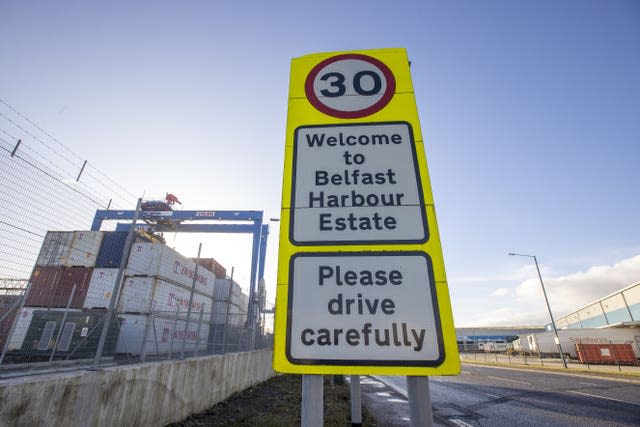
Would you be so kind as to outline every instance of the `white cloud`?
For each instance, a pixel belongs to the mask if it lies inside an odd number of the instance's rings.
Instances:
[[[594,266],[585,271],[575,273],[554,278],[543,278],[550,303],[555,314],[562,315],[575,310],[587,304],[640,280],[640,255],[630,258],[626,259],[612,265],[606,265]],[[542,291],[538,278],[524,281],[515,290],[518,301],[522,303],[529,302],[533,304],[544,304]]]
[[[544,269],[542,274],[550,304],[556,317],[567,314],[580,308],[591,302],[623,288],[635,282],[640,281],[640,254],[609,265],[600,265],[591,267],[584,271],[557,277],[552,277]],[[536,272],[532,271],[528,275],[535,277],[521,282],[515,289],[503,288],[497,288],[490,295],[494,297],[504,297],[513,296],[513,298],[500,298],[501,308],[480,310],[476,313],[460,315],[461,321],[455,326],[501,326],[530,325],[541,326],[549,322],[549,317],[544,300],[542,290]]]
[[[506,288],[498,288],[491,293],[491,296],[504,297],[512,294],[512,292],[510,289]]]

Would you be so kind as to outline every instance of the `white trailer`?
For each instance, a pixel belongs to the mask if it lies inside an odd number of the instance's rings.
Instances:
[[[558,334],[563,353],[567,354],[572,358],[578,358],[574,344],[631,344],[636,357],[640,359],[640,328],[620,328],[588,329],[566,329],[558,330]],[[546,355],[559,355],[558,347],[555,341],[555,337],[553,332],[549,332],[537,333],[520,336],[518,345],[516,346],[514,341],[514,348],[520,348],[523,352]]]

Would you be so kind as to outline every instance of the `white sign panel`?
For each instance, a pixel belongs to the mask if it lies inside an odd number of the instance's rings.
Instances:
[[[348,361],[350,365],[380,365],[401,363],[407,366],[437,366],[445,360],[431,262],[424,252],[398,252],[300,253],[293,256],[290,267],[287,357],[293,363],[339,365]]]
[[[294,142],[293,189],[290,236],[293,243],[300,245],[318,244],[322,245],[358,243],[424,243],[428,238],[425,209],[420,182],[413,135],[410,125],[405,122],[346,125],[304,126],[296,129]]]

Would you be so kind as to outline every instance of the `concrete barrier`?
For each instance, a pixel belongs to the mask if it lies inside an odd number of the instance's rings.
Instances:
[[[191,414],[200,412],[225,399],[234,393],[266,380],[275,374],[271,368],[272,350],[259,350],[255,351],[214,356],[208,356],[179,361],[157,362],[126,366],[110,367],[97,371],[81,371],[5,380],[0,381],[0,425],[23,426],[160,426],[186,418]]]

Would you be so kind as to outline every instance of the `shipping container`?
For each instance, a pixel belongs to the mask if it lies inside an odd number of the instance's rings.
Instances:
[[[128,232],[122,232],[114,231],[112,232],[105,232],[101,246],[98,253],[95,266],[98,268],[119,268],[121,263],[128,234]]]
[[[36,266],[43,267],[94,267],[102,240],[103,236],[103,232],[97,231],[48,231],[46,235],[36,262]]]
[[[213,258],[193,258],[197,263],[215,274],[216,279],[226,279],[226,268],[224,267]]]
[[[166,281],[152,277],[127,277],[124,282],[118,305],[118,313],[149,313],[153,307],[154,314],[160,316],[177,317],[181,319],[186,319],[189,308],[190,290]],[[203,311],[202,320],[208,322],[211,314],[211,298],[194,292],[191,307],[191,320],[200,320],[200,311]]]
[[[558,330],[558,334],[563,352],[573,358],[578,358],[574,344],[631,344],[636,357],[640,359],[640,328],[632,328],[576,329],[566,329]],[[521,345],[526,339],[526,345],[530,350],[531,353],[547,355],[559,355],[558,347],[555,341],[553,332],[544,332],[520,336]]]
[[[26,299],[25,306],[34,306],[55,308],[66,307],[70,296],[74,286],[76,287],[70,307],[75,308],[83,308],[93,271],[93,268],[79,267],[36,267],[32,273],[30,289]]]
[[[247,318],[247,312],[239,307],[226,301],[215,301],[213,304],[213,313],[211,319],[211,323],[216,324],[228,324],[226,325],[241,327],[245,325]]]
[[[142,276],[159,277],[183,286],[190,289],[192,285],[195,272],[196,262],[183,256],[174,250],[162,244],[156,243],[139,242],[134,244],[130,255],[127,267],[127,275],[132,276]],[[212,296],[214,291],[215,277],[211,271],[199,267],[196,279],[196,291],[208,296]]]
[[[35,311],[41,311],[64,312],[66,309],[57,309],[45,310],[40,307],[25,307],[19,312],[13,333],[9,339],[8,351],[19,350],[22,348],[26,334],[29,328]],[[77,309],[71,309],[67,312],[81,312]]]
[[[145,345],[144,351],[146,355],[151,355],[181,352],[183,340],[185,343],[185,351],[193,351],[197,348],[201,351],[206,349],[208,340],[209,324],[204,322],[200,323],[191,321],[187,325],[186,321],[146,315],[127,314],[119,315],[122,319],[116,350],[117,353],[140,355],[143,351],[143,341]],[[185,325],[187,330],[185,335]]]
[[[122,260],[128,235],[128,231],[112,231],[108,232],[104,232],[103,240],[98,253],[95,266],[98,268],[119,268]],[[155,239],[154,237],[145,232],[137,230],[135,236],[135,242],[149,242]]]
[[[225,301],[229,301],[234,305],[238,306],[242,310],[246,312],[249,298],[247,294],[244,293],[239,285],[234,280],[233,282],[229,279],[215,279],[215,290],[213,300],[217,302]],[[229,291],[231,286],[231,292]]]
[[[634,354],[631,344],[575,344],[575,350],[581,363],[588,364],[628,365],[635,366],[638,362]]]
[[[1,352],[10,332],[11,326],[16,315],[18,311],[19,307],[15,305],[19,297],[15,296],[10,296],[15,298],[11,304],[11,298],[3,298],[9,296],[3,296],[0,299],[0,319],[0,350]]]
[[[106,310],[67,311],[65,320],[64,310],[43,310],[39,309],[32,312],[32,318],[21,348],[21,354],[26,357],[41,356],[49,356],[54,349],[57,358],[89,358],[94,356],[102,329],[105,314]],[[110,355],[114,352],[118,331],[118,320],[111,322],[105,343],[103,355]]]
[[[118,268],[94,268],[89,285],[85,301],[83,305],[84,308],[108,308],[110,303],[119,270]]]

